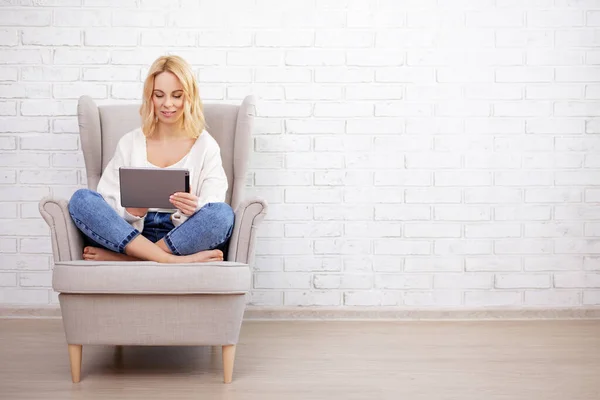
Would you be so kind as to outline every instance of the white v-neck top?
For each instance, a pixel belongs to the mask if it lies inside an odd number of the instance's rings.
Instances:
[[[197,139],[191,149],[182,159],[166,168],[184,168],[190,170],[190,191],[198,197],[198,203],[196,211],[209,202],[224,202],[228,186],[227,178],[223,168],[220,153],[220,149],[216,141],[205,129]],[[106,167],[99,182],[97,190],[114,210],[141,233],[144,223],[144,217],[137,217],[130,214],[120,205],[120,197],[119,168],[123,166],[134,167],[149,167],[160,168],[147,161],[146,139],[140,127],[126,134],[120,139],[113,157]],[[149,211],[173,212],[172,221],[176,227],[189,218],[178,210],[149,209]]]

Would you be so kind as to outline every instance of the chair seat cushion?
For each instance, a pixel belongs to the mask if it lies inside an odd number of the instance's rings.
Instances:
[[[249,266],[246,264],[226,261],[188,264],[166,264],[151,262],[122,262],[86,261],[73,261],[55,262],[53,276],[53,290],[62,293],[147,294],[240,294],[248,292],[251,286],[251,275]]]

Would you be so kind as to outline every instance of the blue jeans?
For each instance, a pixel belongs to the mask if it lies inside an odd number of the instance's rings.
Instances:
[[[227,203],[208,203],[177,227],[173,225],[170,218],[171,214],[166,213],[148,212],[144,222],[144,228],[141,234],[153,242],[163,239],[173,254],[178,255],[187,255],[206,250],[221,249],[225,256],[227,243],[232,233],[234,221],[234,212]],[[104,199],[99,193],[88,189],[80,189],[73,194],[69,204],[69,212],[76,226],[94,243],[114,252],[123,253],[128,243],[141,233],[121,217]]]

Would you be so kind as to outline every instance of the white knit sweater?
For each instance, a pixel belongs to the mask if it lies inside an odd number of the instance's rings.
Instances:
[[[166,168],[187,168],[190,172],[190,191],[199,198],[196,211],[209,202],[221,202],[225,201],[228,182],[222,163],[219,146],[215,140],[207,131],[203,131],[198,138],[189,152],[178,162]],[[127,212],[120,204],[119,168],[123,166],[134,167],[157,167],[148,161],[146,149],[146,139],[142,131],[138,128],[126,134],[120,139],[113,157],[106,167],[99,182],[97,190],[115,211],[135,228],[142,232],[144,224],[144,217],[136,217]],[[148,211],[155,211],[174,212],[172,218],[173,223],[176,227],[189,218],[178,210],[165,210],[152,209]]]

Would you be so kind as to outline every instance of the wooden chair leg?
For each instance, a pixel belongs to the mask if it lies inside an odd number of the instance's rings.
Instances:
[[[72,379],[73,383],[79,383],[81,375],[82,351],[82,345],[75,345],[69,344],[68,347]]]
[[[233,371],[235,356],[236,345],[223,345],[222,348],[222,355],[224,371],[224,383],[231,383],[232,379]]]

